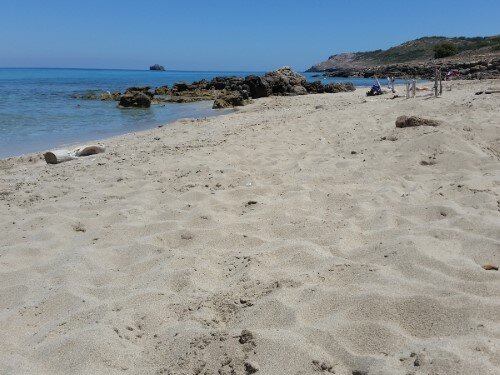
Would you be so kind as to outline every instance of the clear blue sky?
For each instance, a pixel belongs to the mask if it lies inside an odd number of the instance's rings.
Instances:
[[[403,0],[341,0],[203,0],[79,0],[0,0],[0,67],[78,67],[143,69],[154,63],[163,64],[167,69],[190,70],[268,70],[287,64],[298,70],[303,70],[335,53],[386,48],[417,37],[434,35],[457,36],[480,36],[500,34],[500,0],[442,0],[438,1],[422,0],[411,1]],[[434,12],[439,4],[439,13]]]

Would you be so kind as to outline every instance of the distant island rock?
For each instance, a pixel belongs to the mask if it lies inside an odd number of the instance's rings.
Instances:
[[[165,69],[162,65],[156,64],[149,67],[151,68],[148,68],[152,71],[165,71]]]

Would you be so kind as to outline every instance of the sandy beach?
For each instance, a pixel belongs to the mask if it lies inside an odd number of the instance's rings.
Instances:
[[[343,375],[500,374],[500,273],[483,265],[500,266],[500,94],[474,95],[477,91],[500,86],[496,80],[457,82],[439,98],[427,97],[389,99],[391,95],[367,98],[363,88],[347,93],[262,98],[227,115],[207,119],[183,120],[160,128],[105,140],[106,153],[48,166],[39,154],[0,161],[0,374],[339,374]],[[395,119],[401,115],[414,115],[442,122],[436,127],[395,128]]]

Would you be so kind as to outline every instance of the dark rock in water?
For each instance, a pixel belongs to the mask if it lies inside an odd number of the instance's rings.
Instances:
[[[157,64],[150,66],[149,70],[150,69],[152,71],[165,71],[165,68],[162,66],[158,64]]]
[[[435,120],[426,119],[414,116],[401,116],[396,119],[396,127],[399,128],[413,127],[420,126],[433,126],[433,127],[437,126],[441,123],[440,122]]]
[[[238,106],[243,106],[249,103],[248,93],[244,92],[234,91],[230,91],[232,92],[227,92],[221,93],[219,97],[214,101],[213,108],[215,109],[228,108]]]
[[[129,108],[149,108],[151,105],[151,97],[142,92],[138,91],[128,91],[123,95],[121,96],[119,104],[120,107]]]
[[[355,91],[355,87],[352,83],[348,82],[349,83],[332,83],[324,85],[324,92],[329,93],[347,92],[351,91]]]

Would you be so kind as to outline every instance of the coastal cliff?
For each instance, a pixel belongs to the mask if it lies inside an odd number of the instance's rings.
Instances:
[[[306,71],[311,72],[326,72],[328,76],[343,77],[363,77],[367,78],[377,75],[389,75],[401,77],[415,76],[425,78],[432,76],[434,68],[437,64],[445,70],[455,70],[460,71],[461,78],[468,79],[479,79],[500,77],[500,36],[492,36],[490,37],[466,38],[426,37],[406,42],[402,44],[388,49],[365,52],[343,53],[330,56],[327,60],[314,65]]]

